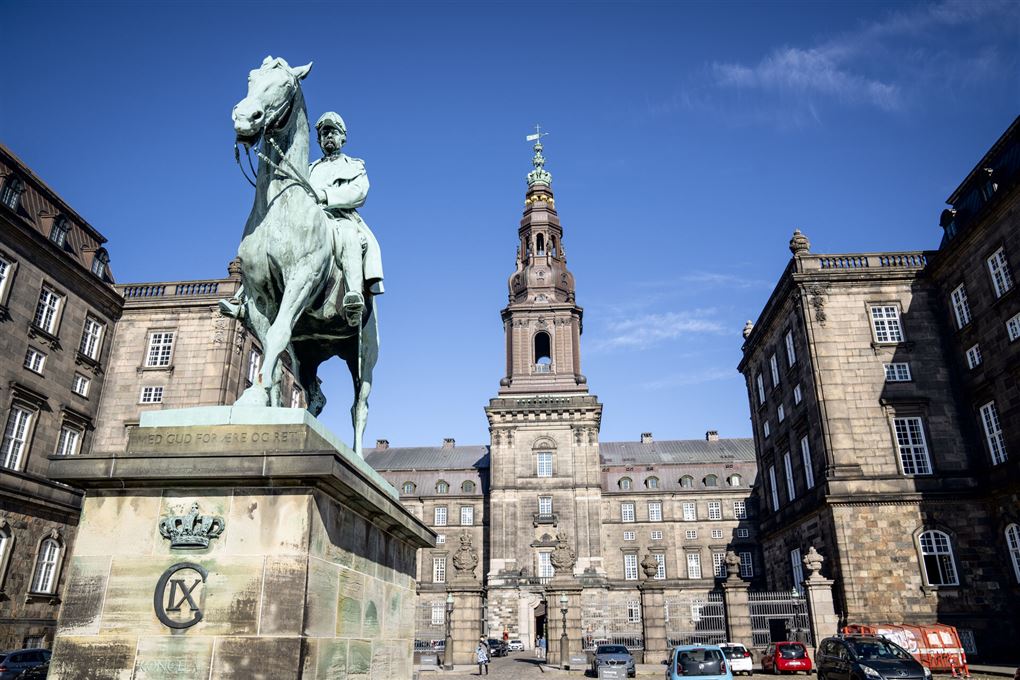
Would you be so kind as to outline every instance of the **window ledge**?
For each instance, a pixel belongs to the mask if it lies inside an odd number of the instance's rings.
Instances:
[[[28,330],[28,334],[30,337],[40,339],[52,349],[57,350],[61,349],[59,338],[51,333],[35,325],[30,323]]]
[[[921,588],[922,592],[927,596],[931,596],[940,592],[946,591],[950,592],[959,591],[962,587],[958,584],[954,585],[922,585]]]
[[[155,372],[165,372],[172,376],[174,372],[174,365],[172,364],[165,366],[140,366],[136,367],[136,373]]]
[[[49,593],[31,592],[31,591],[26,594],[26,598],[25,600],[26,604],[43,602],[53,605],[57,605],[61,603],[61,600],[56,593]]]
[[[102,369],[99,360],[91,357],[78,350],[75,352],[75,363],[81,366],[85,366],[91,369],[94,374],[102,374]]]
[[[903,350],[909,352],[913,351],[915,343],[911,341],[895,342],[881,342],[872,341],[871,346],[875,355],[879,354],[880,350]]]

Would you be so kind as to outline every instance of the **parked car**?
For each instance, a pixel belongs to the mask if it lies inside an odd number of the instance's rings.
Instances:
[[[733,676],[722,650],[718,645],[681,645],[676,647],[671,651],[669,659],[665,662],[667,667],[665,676],[666,680],[680,680],[691,677],[697,677],[701,680],[732,680]]]
[[[626,667],[626,672],[628,677],[636,677],[636,672],[635,659],[626,646],[617,644],[604,644],[596,647],[591,665],[591,670],[594,675],[598,677],[600,667]]]
[[[742,673],[748,675],[753,674],[753,667],[751,653],[745,646],[739,643],[726,642],[719,645],[729,663],[732,674]]]
[[[0,652],[0,680],[14,680],[21,672],[48,662],[51,656],[51,650],[37,648]]]
[[[825,638],[819,645],[816,658],[818,678],[830,680],[884,680],[888,678],[898,680],[931,680],[931,671],[920,663],[908,652],[898,645],[882,637],[863,635]]]
[[[508,644],[509,651],[523,651],[525,647],[523,641],[520,639],[511,639]]]
[[[762,671],[778,675],[784,672],[798,672],[802,671],[808,674],[813,670],[812,663],[804,644],[799,642],[785,641],[770,644],[764,653],[761,660]]]
[[[493,657],[507,656],[509,653],[509,644],[497,638],[489,638],[487,641],[490,651],[490,655]]]
[[[17,680],[45,680],[48,675],[49,663],[47,662],[42,664],[21,672],[20,674],[16,676]]]

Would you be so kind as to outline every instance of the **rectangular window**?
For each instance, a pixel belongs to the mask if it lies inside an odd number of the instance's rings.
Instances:
[[[772,380],[772,386],[774,390],[780,383],[780,376],[776,354],[773,353],[770,357],[770,368]]]
[[[695,502],[682,502],[683,517],[684,521],[694,521],[697,519],[696,506]]]
[[[969,369],[974,369],[982,363],[982,356],[979,344],[975,344],[966,351],[966,356],[967,364]]]
[[[460,524],[463,526],[473,526],[473,512],[474,508],[471,506],[462,506],[460,509]]]
[[[769,420],[765,420],[762,426],[764,439],[768,439],[770,437],[771,431]]]
[[[648,502],[648,517],[649,521],[658,522],[662,521],[662,506],[661,502]]]
[[[687,563],[687,574],[689,579],[698,579],[702,578],[700,554],[696,553],[687,553],[686,559]]]
[[[686,529],[685,532],[685,539],[689,540],[693,540],[697,539],[697,529]]]
[[[434,525],[439,526],[447,526],[447,507],[436,507],[434,510]]]
[[[174,338],[174,332],[169,331],[150,332],[145,366],[150,367],[160,367],[169,366],[171,360]]]
[[[631,553],[626,553],[624,556],[624,576],[626,580],[638,580],[638,561],[637,554]]]
[[[98,360],[100,354],[104,325],[91,316],[87,316],[84,325],[79,350],[84,355],[94,360]]]
[[[72,389],[77,395],[84,397],[88,396],[91,381],[86,377],[78,373],[75,373],[73,378]]]
[[[552,578],[555,572],[552,564],[551,563],[551,552],[538,552],[538,576],[541,578]]]
[[[997,465],[1006,461],[1007,455],[1003,433],[1000,424],[996,403],[992,401],[987,403],[980,408],[980,415],[991,459],[993,465]]]
[[[1007,322],[1007,334],[1010,342],[1017,340],[1020,336],[1020,313],[1010,318]]]
[[[765,402],[765,394],[764,383],[763,378],[761,373],[756,374],[756,382],[758,394],[759,401],[759,405],[763,405]]]
[[[956,322],[957,328],[962,328],[971,322],[971,314],[967,294],[964,284],[961,284],[951,292],[951,300]]]
[[[749,552],[739,552],[740,564],[740,576],[744,578],[753,578],[754,573],[753,569],[752,554]]]
[[[815,483],[808,436],[803,436],[800,441],[801,454],[805,477],[805,484],[807,489],[813,488]]]
[[[749,529],[743,528],[739,528],[736,533],[738,538],[749,538]]]
[[[796,498],[796,492],[794,482],[790,452],[788,450],[784,455],[783,459],[787,492],[788,492],[788,500],[791,501]]]
[[[746,519],[747,517],[746,502],[743,500],[735,500],[733,503],[734,518],[739,519]]]
[[[621,522],[635,522],[635,507],[634,503],[621,503]]]
[[[540,515],[552,515],[552,497],[543,496],[539,497],[538,510]]]
[[[792,367],[797,361],[794,343],[794,339],[792,329],[786,333],[785,340],[786,350],[788,362],[788,366]]]
[[[641,609],[638,601],[628,601],[627,608],[628,623],[641,623]]]
[[[303,394],[302,390],[298,386],[293,386],[291,391],[290,408],[299,408],[301,405],[301,401]]]
[[[444,556],[433,558],[433,582],[438,583],[444,583],[446,580],[446,557]]]
[[[712,556],[713,560],[713,569],[716,578],[726,578],[727,575],[725,561],[725,553],[721,552],[713,552]]]
[[[249,353],[246,378],[249,385],[255,385],[258,381],[258,377],[261,366],[261,353],[255,349],[251,349]]]
[[[61,429],[58,441],[56,455],[68,456],[75,455],[79,452],[79,446],[82,432],[78,429],[64,425]]]
[[[926,475],[932,473],[930,462],[923,431],[922,419],[918,417],[894,418],[894,426],[902,471],[906,475]]]
[[[139,401],[142,404],[147,404],[162,403],[164,388],[161,386],[144,386],[141,390]]]
[[[33,348],[29,348],[27,352],[24,364],[25,367],[34,372],[41,374],[45,363],[46,355],[43,353]]]
[[[50,334],[54,333],[63,297],[44,285],[41,291],[33,321],[34,326]]]
[[[721,502],[717,501],[708,501],[708,520],[722,520]]]
[[[768,470],[770,485],[770,494],[773,511],[778,511],[779,507],[779,503],[778,490],[774,466],[770,465]]]
[[[1007,261],[1005,256],[1004,249],[1000,248],[988,258],[987,263],[993,286],[996,297],[1000,297],[1010,290],[1014,286],[1012,275]]]
[[[437,626],[444,625],[445,621],[445,607],[443,603],[432,603],[431,608],[431,625]]]
[[[874,336],[877,343],[898,343],[903,341],[903,335],[900,320],[899,307],[887,305],[876,305],[870,307]]]
[[[800,384],[797,384],[794,388],[793,393],[794,401],[795,405],[799,405],[803,399],[802,394],[802,390]]]
[[[712,529],[711,531],[711,535],[712,539],[722,539],[723,537],[723,531],[720,529]]]
[[[552,452],[541,452],[537,454],[536,461],[536,475],[539,477],[553,477],[552,460]]]
[[[10,262],[4,258],[0,258],[0,304],[2,304],[10,275],[12,270]]]
[[[437,536],[436,541],[437,545],[446,543],[446,535],[444,534],[437,534]]]
[[[0,466],[15,470],[20,469],[23,454],[25,450],[33,412],[17,406],[12,406],[7,423],[0,452]]]
[[[663,539],[663,532],[660,530],[654,530],[650,532],[650,540],[655,541],[659,541]]]
[[[636,532],[632,531],[623,531],[623,541],[632,541],[636,540]]]
[[[885,382],[903,382],[911,380],[911,373],[909,363],[902,362],[884,364],[885,378]]]
[[[782,423],[785,419],[785,411],[784,407],[781,403],[777,408],[777,422]]]
[[[664,580],[666,577],[666,558],[664,554],[660,553],[653,553],[653,556],[657,564],[657,570],[654,579],[659,580]]]
[[[799,593],[803,593],[803,589],[802,585],[804,580],[803,567],[800,548],[790,551],[791,570],[792,576],[793,588]]]

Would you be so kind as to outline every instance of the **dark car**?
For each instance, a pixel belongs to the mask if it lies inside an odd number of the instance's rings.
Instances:
[[[49,661],[52,652],[47,649],[35,648],[29,649],[16,650],[5,652],[0,652],[0,680],[15,680],[21,672],[33,668]]]
[[[618,667],[625,668],[628,677],[635,677],[636,673],[635,658],[624,645],[612,644],[601,644],[596,647],[592,661],[591,670],[594,675],[598,677],[600,667]]]
[[[880,636],[850,636],[825,638],[816,651],[817,680],[931,680],[931,671],[921,664],[908,652],[894,643]]]
[[[49,663],[47,662],[24,671],[16,677],[16,680],[46,680],[48,673]]]
[[[487,642],[490,652],[490,656],[493,657],[507,656],[509,653],[509,647],[507,643],[499,639],[489,638]]]

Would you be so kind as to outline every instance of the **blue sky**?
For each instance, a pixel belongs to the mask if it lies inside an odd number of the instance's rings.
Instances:
[[[393,445],[488,442],[483,406],[496,392],[504,365],[500,309],[505,305],[531,152],[523,137],[541,122],[569,259],[585,314],[582,369],[605,406],[601,439],[692,438],[717,428],[722,436],[750,436],[746,395],[737,371],[743,322],[757,316],[790,255],[786,245],[795,227],[809,235],[815,252],[933,249],[940,239],[937,220],[945,199],[1020,110],[1020,12],[1016,3],[975,1],[954,3],[467,3],[3,3],[2,41],[10,56],[0,107],[0,138],[108,238],[113,271],[120,282],[218,277],[234,254],[253,194],[233,163],[230,109],[245,93],[246,73],[270,53],[295,65],[315,61],[304,87],[311,118],[335,108],[349,124],[348,153],[365,159],[373,187],[362,215],[380,239],[388,289],[381,302],[382,346],[367,438],[387,437]],[[325,369],[326,423],[348,439],[349,378],[337,365]]]

